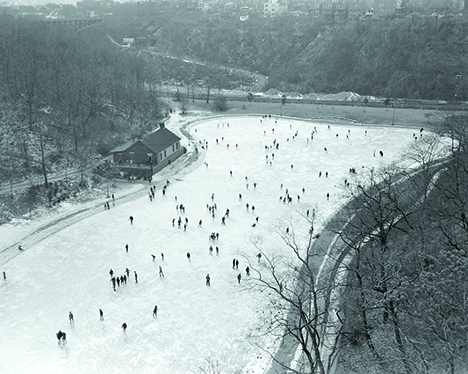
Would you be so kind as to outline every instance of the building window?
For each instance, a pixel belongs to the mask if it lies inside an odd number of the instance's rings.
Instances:
[[[172,152],[176,151],[175,150],[175,145],[172,145]]]
[[[162,160],[163,156],[162,158],[162,153],[160,153],[159,156],[160,156],[160,160]]]
[[[164,158],[166,158],[166,150],[164,150]]]

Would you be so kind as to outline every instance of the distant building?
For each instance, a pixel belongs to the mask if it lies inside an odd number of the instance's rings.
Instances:
[[[211,0],[202,1],[198,1],[196,9],[198,11],[204,12],[208,12],[219,11],[220,9],[220,5],[218,1],[213,0],[209,1]]]
[[[264,16],[268,16],[273,17],[278,14],[280,14],[288,10],[288,6],[285,0],[268,0],[268,2],[264,4],[263,8],[263,12]]]
[[[308,10],[314,7],[312,1],[308,0],[291,0],[289,1],[288,10],[290,12],[299,12],[301,11],[306,12],[310,11]]]
[[[396,13],[397,4],[397,0],[374,0],[373,12],[373,16],[376,17],[383,17],[393,15]]]
[[[123,45],[121,46],[125,47],[129,47],[128,48],[134,45],[135,43],[135,38],[123,38]]]
[[[248,20],[250,11],[249,8],[250,7],[245,6],[243,7],[241,7],[239,11],[240,17],[240,21],[244,21]]]
[[[338,23],[359,18],[365,15],[367,7],[367,3],[359,0],[350,0],[346,1],[336,2],[331,3],[329,2],[311,3],[312,7],[308,9],[308,13],[319,20],[324,23]]]

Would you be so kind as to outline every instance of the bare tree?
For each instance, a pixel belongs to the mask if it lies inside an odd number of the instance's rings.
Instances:
[[[339,327],[329,316],[334,304],[327,302],[330,298],[331,286],[328,279],[323,279],[318,278],[320,264],[324,254],[321,249],[314,245],[314,241],[318,236],[314,234],[313,222],[315,217],[307,219],[305,233],[300,230],[296,234],[293,222],[283,223],[282,227],[276,228],[276,234],[288,249],[282,253],[273,253],[262,250],[256,240],[251,241],[259,253],[257,263],[251,265],[255,276],[253,282],[256,288],[268,297],[268,312],[260,329],[265,335],[280,339],[289,338],[300,347],[301,353],[305,358],[306,368],[301,369],[307,372],[324,374],[330,372],[337,354]],[[298,371],[280,360],[272,355],[273,360],[285,370]],[[306,235],[306,241],[299,239]]]

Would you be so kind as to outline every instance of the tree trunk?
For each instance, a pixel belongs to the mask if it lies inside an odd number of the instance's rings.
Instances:
[[[395,308],[394,301],[390,301],[389,304],[390,309],[390,313],[392,317],[392,321],[394,330],[395,337],[398,347],[398,349],[401,355],[401,359],[405,368],[406,373],[411,373],[411,369],[408,362],[406,355],[406,350],[403,343],[399,326],[397,313]]]
[[[47,189],[48,187],[48,182],[46,166],[45,155],[45,148],[44,141],[42,135],[40,137],[40,142],[41,160],[41,165],[43,173],[44,179],[44,183]]]
[[[375,355],[376,353],[369,331],[369,326],[367,317],[367,313],[365,305],[365,297],[362,277],[359,272],[359,270],[356,271],[356,276],[357,278],[360,291],[361,304],[360,306],[362,317],[363,326],[364,328],[366,341],[369,348],[371,352]],[[359,257],[357,261],[359,262]]]

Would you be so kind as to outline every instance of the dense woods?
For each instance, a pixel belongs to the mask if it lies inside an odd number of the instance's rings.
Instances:
[[[71,163],[76,167],[85,168],[100,154],[106,154],[108,150],[123,139],[145,133],[153,128],[161,113],[161,106],[153,86],[144,83],[152,80],[155,71],[144,61],[129,53],[123,53],[115,48],[101,31],[90,29],[76,33],[67,28],[51,27],[40,21],[17,18],[2,14],[0,18],[0,83],[2,95],[0,134],[1,144],[1,175],[4,182],[36,171],[42,175],[46,184],[48,174],[54,166]]]
[[[353,256],[348,268],[345,290],[341,297],[339,312],[344,323],[342,334],[343,347],[341,359],[343,371],[359,373],[363,371],[389,373],[466,373],[468,354],[466,339],[468,328],[467,290],[468,286],[468,262],[466,240],[468,226],[466,216],[468,176],[465,167],[468,156],[466,149],[466,117],[449,115],[438,132],[441,136],[426,134],[409,149],[407,157],[421,166],[420,172],[391,167],[381,171],[370,171],[364,176],[351,178],[350,186],[345,189],[346,194],[356,200],[346,209],[357,216],[340,235],[348,245]],[[442,168],[432,170],[433,160],[444,154],[446,158]]]

